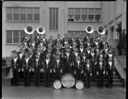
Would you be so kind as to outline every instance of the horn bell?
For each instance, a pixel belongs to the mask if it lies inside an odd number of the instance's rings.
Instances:
[[[100,25],[97,29],[97,31],[100,35],[104,35],[106,33],[106,29],[101,26]]]
[[[25,33],[28,34],[33,34],[34,32],[34,28],[31,26],[26,26],[24,29]]]
[[[36,31],[38,32],[36,33],[43,34],[45,33],[45,30],[42,26],[38,26],[40,27],[37,27]]]
[[[94,32],[94,28],[90,25],[87,25],[86,29],[85,30],[87,33],[92,34]]]

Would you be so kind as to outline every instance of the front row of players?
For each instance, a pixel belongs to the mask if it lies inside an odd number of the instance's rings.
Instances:
[[[75,54],[71,53],[70,54],[71,57],[67,57],[65,53],[57,54],[57,55],[53,57],[54,56],[49,53],[47,53],[45,58],[43,61],[39,56],[39,54],[35,54],[35,58],[34,56],[30,56],[30,54],[26,52],[24,55],[18,54],[20,53],[14,52],[14,57],[11,62],[12,65],[13,77],[11,81],[11,84],[16,86],[19,85],[19,79],[21,76],[22,75],[23,77],[25,86],[29,86],[31,83],[31,76],[33,75],[35,83],[36,86],[40,86],[42,78],[42,76],[44,80],[44,84],[49,87],[51,82],[52,83],[56,80],[58,79],[61,80],[63,74],[68,73],[69,73],[73,74],[76,80],[82,80],[85,84],[88,89],[91,85],[92,80],[93,81],[96,82],[98,87],[103,87],[105,84],[106,86],[107,87],[112,87],[113,83],[113,73],[115,73],[114,66],[113,58],[108,58],[104,59],[103,56],[102,52],[97,56],[92,57],[88,58],[85,52],[82,56],[77,55],[75,58]],[[104,83],[104,80],[106,76],[107,82],[108,83]],[[21,57],[22,56],[22,59]]]

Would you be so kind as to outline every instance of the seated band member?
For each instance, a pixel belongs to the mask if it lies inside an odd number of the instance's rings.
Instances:
[[[105,70],[104,63],[102,58],[100,58],[98,64],[97,63],[98,68],[97,68],[98,82],[98,87],[101,88],[103,87],[104,82],[104,78]]]
[[[11,66],[13,74],[13,78],[11,80],[11,85],[17,86],[18,84],[18,80],[19,76],[17,75],[19,75],[18,71],[20,64],[20,59],[19,61],[17,53],[18,52],[14,51],[14,56],[12,60],[11,61]]]
[[[44,61],[44,65],[43,63],[44,67],[45,75],[44,73],[45,79],[45,84],[47,87],[50,86],[50,71],[52,74],[51,64],[52,66],[52,60],[50,58],[49,53],[46,54],[46,59]]]
[[[107,75],[108,73],[107,82],[107,87],[112,88],[113,84],[113,74],[115,74],[114,62],[113,62],[111,58],[110,57],[107,63]]]
[[[91,79],[92,73],[90,60],[88,59],[87,58],[86,69],[86,87],[89,88],[90,88],[91,83]]]
[[[26,86],[30,85],[29,78],[29,71],[30,67],[32,64],[33,63],[31,58],[29,57],[29,53],[27,51],[25,54],[25,57],[23,61],[23,65],[24,77],[24,82],[25,86]]]

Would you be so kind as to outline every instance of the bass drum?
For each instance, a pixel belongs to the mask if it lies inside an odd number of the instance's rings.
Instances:
[[[62,84],[65,88],[70,88],[74,86],[75,84],[75,79],[73,75],[69,73],[67,73],[63,75],[61,80]]]
[[[80,90],[84,88],[84,84],[81,80],[77,80],[79,81],[76,81],[75,87]]]
[[[53,84],[53,86],[55,89],[59,89],[63,86],[62,85],[60,80],[55,80]]]

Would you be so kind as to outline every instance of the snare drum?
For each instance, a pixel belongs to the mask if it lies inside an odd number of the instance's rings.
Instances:
[[[81,89],[85,88],[84,87],[84,85],[82,81],[81,80],[77,80],[79,81],[76,81],[75,87],[80,90]]]
[[[63,75],[61,80],[62,84],[65,88],[70,88],[74,86],[75,84],[75,79],[73,75],[69,73],[67,73]]]
[[[60,80],[55,80],[53,84],[53,87],[56,89],[60,89],[62,87],[61,82]]]

